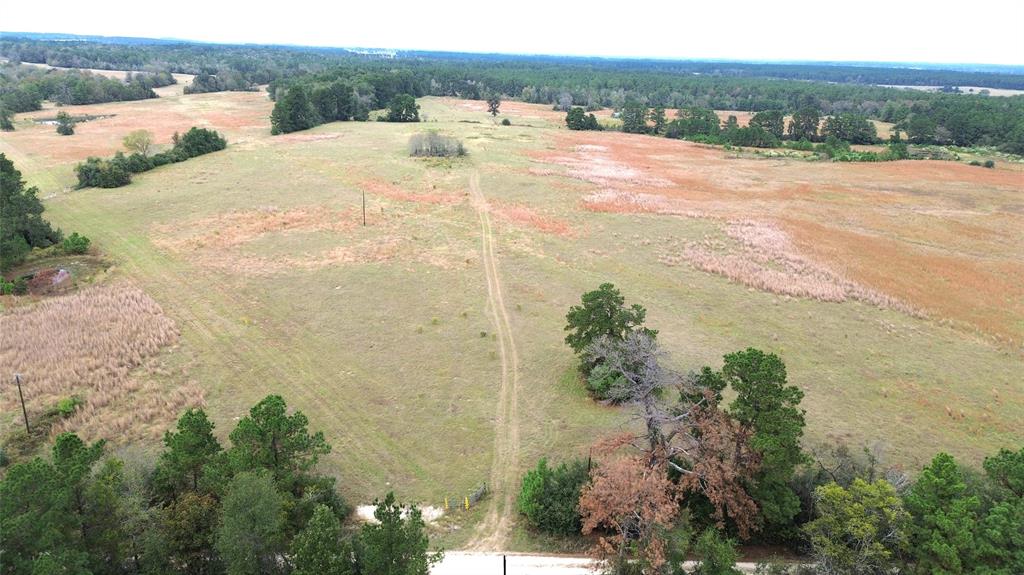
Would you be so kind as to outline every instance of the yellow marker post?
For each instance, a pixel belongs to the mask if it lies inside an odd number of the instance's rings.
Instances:
[[[469,496],[465,497],[465,509],[468,510],[469,510],[470,506],[468,497]]]

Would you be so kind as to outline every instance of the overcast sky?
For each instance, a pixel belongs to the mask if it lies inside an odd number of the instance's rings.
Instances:
[[[440,0],[414,2],[343,0],[316,2],[308,0],[245,1],[207,0],[173,0],[167,3],[112,0],[62,0],[44,3],[4,0],[0,16],[0,30],[175,38],[234,43],[279,43],[324,46],[352,46],[457,51],[679,58],[763,59],[983,63],[1024,65],[1024,0],[953,2],[906,0],[723,1],[651,0],[644,2],[568,2],[529,0],[496,1]]]

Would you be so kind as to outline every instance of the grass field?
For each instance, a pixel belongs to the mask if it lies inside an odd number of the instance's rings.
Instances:
[[[1024,439],[1024,250],[1023,171],[1001,163],[994,171],[941,161],[841,164],[759,158],[681,142],[615,133],[570,133],[547,107],[503,102],[511,127],[498,126],[477,102],[423,98],[424,124],[337,123],[286,136],[269,136],[270,103],[262,93],[223,93],[73,108],[73,112],[117,115],[82,125],[67,139],[18,115],[18,131],[0,137],[0,148],[43,194],[49,219],[67,231],[84,232],[114,265],[111,281],[132,282],[157,302],[181,332],[163,380],[195,380],[222,437],[259,398],[275,392],[306,413],[335,449],[323,464],[349,499],[364,503],[392,488],[404,499],[439,505],[445,495],[463,495],[485,480],[498,488],[492,506],[454,523],[488,525],[526,546],[500,519],[510,517],[508,496],[521,471],[542,456],[585,455],[594,438],[628,425],[626,413],[592,403],[573,378],[574,357],[562,341],[565,311],[585,292],[608,280],[648,308],[648,320],[681,370],[720,365],[721,355],[753,345],[780,354],[805,396],[809,444],[833,438],[885,446],[890,460],[914,471],[941,448],[972,462]],[[147,127],[163,145],[195,123],[227,134],[229,149],[138,175],[127,188],[72,190],[74,162],[88,155],[112,155],[126,132]],[[430,128],[462,139],[470,154],[464,159],[426,160],[407,157],[407,138]],[[849,298],[799,297],[787,291],[788,282],[834,281]],[[463,528],[443,536],[450,547],[483,540],[480,530]],[[728,276],[698,269],[700,254],[734,271]],[[368,225],[360,225],[363,192]],[[5,394],[5,416],[16,414]]]

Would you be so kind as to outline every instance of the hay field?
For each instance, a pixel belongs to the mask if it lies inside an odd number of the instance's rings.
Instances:
[[[780,354],[806,395],[809,443],[838,437],[855,444],[883,444],[890,459],[914,470],[943,448],[971,462],[1024,438],[1024,335],[1022,171],[1001,165],[994,171],[941,162],[836,164],[750,157],[683,142],[613,133],[569,133],[547,107],[507,102],[501,107],[513,126],[499,127],[477,102],[422,98],[426,124],[337,123],[286,136],[270,137],[266,95],[225,93],[96,106],[118,113],[65,139],[18,121],[19,131],[0,138],[0,148],[47,197],[47,215],[56,225],[88,235],[117,265],[112,275],[130,279],[156,301],[179,329],[177,360],[198,385],[222,436],[250,405],[268,393],[282,393],[335,448],[324,464],[350,499],[363,503],[391,488],[411,499],[436,505],[448,494],[462,494],[491,477],[497,427],[510,424],[496,413],[503,370],[488,290],[478,205],[468,197],[474,173],[491,215],[493,251],[518,360],[515,420],[520,468],[545,455],[584,454],[595,436],[627,426],[625,413],[593,404],[573,380],[573,357],[562,341],[565,311],[586,291],[608,280],[648,308],[648,319],[682,370],[720,364],[722,354],[753,345]],[[194,118],[229,135],[228,150],[139,174],[128,188],[70,191],[73,162],[90,154],[110,154],[129,129],[186,130]],[[434,128],[463,140],[470,156],[457,160],[413,160],[405,151],[410,135]],[[449,547],[467,540],[470,529],[446,534]],[[360,202],[366,192],[367,226],[361,226]]]

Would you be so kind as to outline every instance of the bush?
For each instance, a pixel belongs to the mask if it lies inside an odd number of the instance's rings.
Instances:
[[[526,517],[529,524],[534,528],[550,534],[569,535],[579,534],[582,526],[578,506],[582,488],[589,478],[588,464],[578,458],[553,469],[548,467],[546,459],[542,458],[535,469],[528,471],[523,478],[521,490],[517,502],[517,510]]]
[[[6,280],[0,277],[0,295],[13,295],[14,287],[14,283]]]
[[[738,558],[738,554],[735,548],[735,541],[728,539],[723,539],[717,530],[709,527],[697,540],[694,547],[694,553],[700,560],[694,571],[694,575],[739,575],[743,572],[736,569],[735,564]]]
[[[28,293],[28,278],[24,276],[18,278],[13,281],[12,286],[11,293],[14,295],[24,295]]]
[[[990,169],[995,167],[995,164],[993,160],[986,160],[983,164],[984,167]]]
[[[73,135],[75,123],[71,117],[67,112],[62,111],[57,114],[57,125],[56,130],[59,135],[66,136]]]
[[[78,188],[92,187],[107,188],[113,188],[128,185],[131,181],[131,175],[122,162],[102,160],[91,156],[83,163],[78,164],[75,169],[78,179]]]
[[[124,160],[123,164],[130,173],[141,173],[153,169],[154,165],[151,159],[140,153],[133,153]]]
[[[501,122],[501,125],[506,126],[511,126],[511,123],[509,119],[508,118],[504,118]]]
[[[969,165],[974,166],[980,167],[983,164],[977,160],[973,160],[969,162]]]
[[[76,231],[63,240],[62,247],[63,251],[68,254],[85,254],[88,250],[90,243],[89,238],[79,235]]]
[[[175,145],[174,150],[183,153],[186,158],[190,158],[225,149],[227,145],[226,141],[217,131],[193,127],[182,136],[181,136]]]
[[[594,367],[586,378],[586,386],[588,390],[595,399],[602,400],[608,399],[609,391],[623,382],[623,376],[618,372],[605,365],[601,364]]]
[[[462,143],[454,138],[442,135],[436,132],[432,131],[427,133],[415,134],[409,139],[409,155],[416,157],[444,157],[463,156],[467,154]]]
[[[56,411],[63,417],[68,417],[72,415],[83,402],[81,398],[77,396],[73,396],[61,399],[57,402]]]

